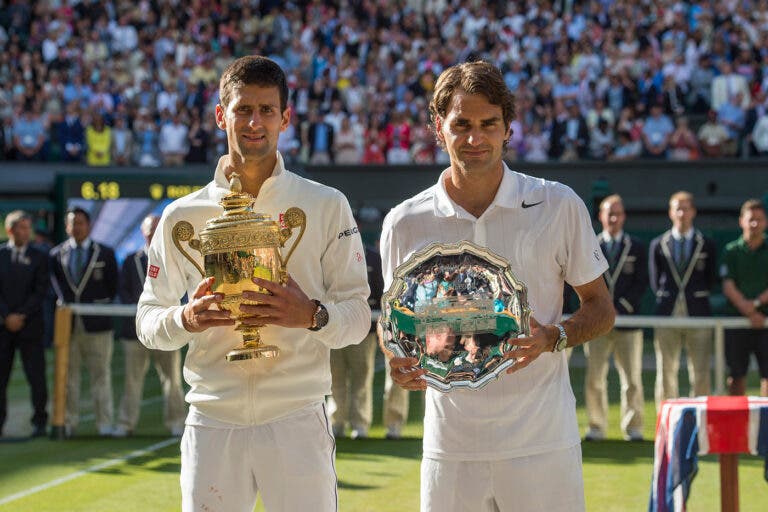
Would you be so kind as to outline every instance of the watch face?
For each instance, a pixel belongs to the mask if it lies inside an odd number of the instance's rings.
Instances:
[[[317,329],[324,327],[328,323],[329,317],[327,310],[324,305],[320,305],[314,316],[314,324]]]

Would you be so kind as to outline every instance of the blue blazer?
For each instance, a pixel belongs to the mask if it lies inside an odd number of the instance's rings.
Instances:
[[[119,294],[120,302],[124,304],[136,304],[143,290],[148,262],[148,258],[144,250],[142,249],[127,256],[120,271]],[[127,318],[123,318],[121,330],[121,337],[127,339],[137,339],[135,323],[135,317]]]
[[[69,265],[72,249],[67,240],[52,249],[50,253],[50,260],[51,280],[59,300],[68,303],[111,303],[117,292],[118,280],[118,272],[114,251],[109,247],[98,243],[92,240],[87,257],[87,265],[80,283],[75,283],[69,269]],[[108,316],[83,316],[82,319],[86,332],[108,331],[112,329],[112,319]]]
[[[599,237],[600,246],[610,266],[608,270],[603,274],[608,288],[613,298],[614,306],[620,315],[632,315],[638,313],[643,295],[648,287],[647,253],[644,246],[640,240],[625,233],[621,237],[616,261],[611,261],[605,242]]]
[[[4,319],[10,313],[26,314],[25,326],[16,335],[24,339],[30,339],[41,338],[43,334],[43,322],[42,305],[45,299],[49,284],[48,275],[48,262],[47,255],[38,248],[28,245],[24,255],[16,262],[12,262],[12,250],[7,244],[0,245],[0,318]],[[0,326],[0,332],[5,332],[5,328]]]
[[[656,299],[655,315],[671,315],[679,294],[683,292],[689,316],[711,316],[710,293],[717,281],[716,256],[716,247],[714,241],[704,236],[697,229],[694,234],[691,256],[685,268],[679,271],[674,261],[673,245],[674,241],[671,231],[667,231],[652,241],[649,248],[649,266],[650,284]]]

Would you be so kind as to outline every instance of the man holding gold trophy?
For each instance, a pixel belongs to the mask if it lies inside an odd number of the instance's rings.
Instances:
[[[277,151],[278,136],[290,123],[286,77],[278,65],[265,57],[251,56],[235,60],[223,73],[220,83],[220,104],[216,106],[216,124],[227,133],[229,153],[220,158],[212,183],[166,207],[149,249],[147,277],[136,315],[139,340],[151,349],[175,350],[189,344],[183,374],[191,389],[186,397],[190,406],[181,443],[182,510],[252,511],[259,492],[267,511],[337,511],[336,478],[334,468],[335,444],[324,406],[324,396],[330,393],[329,350],[363,340],[370,327],[369,293],[363,245],[346,198],[338,191],[305,179],[285,169],[282,157]],[[190,301],[183,306],[179,301],[186,292]]]
[[[519,314],[512,319],[524,325],[502,357],[514,361],[505,374],[480,389],[452,388],[449,378],[441,389],[439,374],[422,364],[435,337],[428,329],[420,357],[395,357],[390,360],[392,380],[408,390],[427,389],[421,479],[421,511],[577,511],[585,509],[579,432],[564,348],[581,344],[608,331],[614,323],[614,310],[602,276],[608,266],[600,250],[584,203],[566,186],[511,171],[502,159],[514,114],[514,99],[498,69],[485,62],[470,62],[446,69],[437,81],[429,110],[437,139],[450,156],[450,166],[442,174],[437,184],[395,207],[385,218],[381,239],[382,266],[386,290],[423,254],[435,253],[433,241],[457,245],[446,252],[472,244],[506,261],[527,295],[530,320]],[[560,324],[564,281],[574,286],[582,306],[572,317]],[[390,305],[388,291],[381,309],[393,311],[401,325],[431,318],[403,307],[403,300]],[[460,289],[472,279],[463,277],[464,269],[439,256],[450,263],[452,287],[459,307],[474,299]],[[488,297],[501,297],[496,289],[474,282],[469,291]],[[381,332],[391,348],[398,339],[383,322]],[[455,343],[450,354],[473,354],[466,344]],[[438,307],[439,296],[420,310]],[[483,270],[475,275],[495,278],[491,270]],[[497,299],[485,299],[492,314]],[[461,338],[477,340],[494,333]]]

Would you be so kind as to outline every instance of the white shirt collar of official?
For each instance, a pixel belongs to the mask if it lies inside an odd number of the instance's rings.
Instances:
[[[515,179],[515,176],[505,163],[503,163],[503,174],[501,182],[493,201],[486,210],[487,213],[495,207],[512,208],[519,207],[518,194],[519,188]],[[445,187],[445,182],[451,171],[450,167],[442,172],[438,181],[434,209],[435,215],[439,217],[446,217],[457,216],[471,218],[475,217],[467,212],[453,201],[449,196]]]
[[[677,228],[673,226],[671,230],[672,237],[676,240],[678,240],[682,237],[687,240],[691,240],[694,235],[694,231],[695,231],[693,227],[689,228],[686,232],[681,234]]]
[[[220,157],[214,175],[214,181],[217,187],[229,191],[230,187],[229,181],[225,173],[225,169],[228,164],[228,154],[227,154]],[[283,158],[279,151],[276,154],[277,160],[271,176],[265,181],[263,186],[266,185],[281,175],[285,169]]]
[[[90,237],[86,237],[86,238],[81,244],[82,248],[86,250],[87,251],[90,249],[91,241]],[[77,242],[71,236],[68,240],[69,247],[73,250],[77,248]]]
[[[620,230],[615,237],[612,237],[607,231],[603,230],[601,233],[601,238],[605,243],[609,243],[612,239],[613,240],[617,242],[619,241],[623,238],[624,234],[624,230]]]
[[[8,240],[7,243],[8,247],[12,250],[12,254],[14,250],[20,253],[23,254],[25,253],[28,246],[28,244],[26,244],[20,247],[17,247],[12,240]]]

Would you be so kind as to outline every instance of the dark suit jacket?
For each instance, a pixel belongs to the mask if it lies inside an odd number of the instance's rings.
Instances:
[[[615,307],[620,315],[632,315],[638,313],[642,297],[648,286],[647,253],[645,247],[639,239],[624,233],[622,237],[616,258],[612,261],[602,237],[600,237],[600,246],[610,266],[608,270],[603,274]]]
[[[17,313],[26,315],[25,325],[16,335],[25,339],[41,338],[43,334],[43,323],[42,304],[45,298],[49,284],[47,254],[35,247],[28,245],[24,255],[19,261],[12,263],[11,258],[12,252],[6,243],[0,247],[0,318],[4,318],[11,313]],[[0,331],[5,332],[5,328],[1,327]]]
[[[684,292],[688,314],[692,316],[712,316],[709,299],[710,293],[717,280],[716,257],[716,249],[714,241],[703,236],[697,229],[694,235],[691,256],[684,270],[678,271],[674,261],[673,237],[671,231],[667,231],[652,241],[649,250],[649,266],[650,284],[656,299],[656,315],[671,315],[679,293]]]
[[[87,257],[88,262],[82,279],[79,284],[74,282],[69,269],[69,260],[72,250],[68,240],[52,249],[50,253],[50,266],[52,283],[59,299],[66,303],[111,303],[117,292],[118,278],[117,264],[113,250],[109,247],[91,240],[91,245]],[[112,329],[112,321],[110,316],[84,316],[82,318],[86,331],[91,332],[107,331]]]
[[[551,133],[550,148],[550,156],[553,158],[560,158],[565,151],[567,144],[567,126],[570,118],[565,118],[554,123]],[[573,142],[573,146],[580,158],[586,158],[588,154],[590,139],[589,130],[585,120],[582,116],[578,116],[578,120],[577,139]]]
[[[144,249],[138,251],[127,256],[120,271],[119,291],[119,297],[122,304],[136,304],[143,290],[144,283],[148,263],[148,259]],[[123,319],[121,331],[121,337],[127,339],[137,339],[137,335],[135,325],[135,317],[127,318]]]

